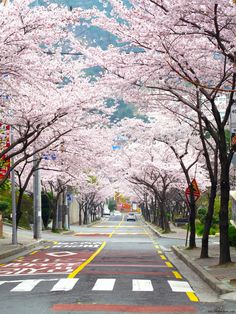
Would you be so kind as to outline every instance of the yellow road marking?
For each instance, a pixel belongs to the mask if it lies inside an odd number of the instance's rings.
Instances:
[[[45,249],[47,249],[51,247],[52,246],[46,246]]]
[[[5,266],[7,264],[0,264],[0,266]]]
[[[116,228],[114,230],[109,236],[109,238],[111,238],[115,232],[117,228],[118,229],[120,227],[124,220],[124,216],[123,214],[122,219],[118,225],[114,227]]]
[[[198,302],[199,300],[197,296],[196,296],[194,292],[186,292],[187,295],[190,300],[190,301],[194,302]]]
[[[102,244],[93,255],[92,255],[83,263],[76,269],[71,273],[69,274],[67,278],[73,278],[87,265],[98,255],[105,246],[106,244],[106,242],[103,242]]]
[[[172,271],[172,272],[177,279],[182,279],[182,277],[180,273],[176,271]]]
[[[166,257],[164,255],[160,255],[160,256],[162,260],[166,260]]]
[[[158,250],[158,252],[157,250],[158,254],[162,254],[162,251]]]
[[[165,262],[168,267],[173,268],[173,265],[169,262]]]
[[[58,241],[53,241],[53,244],[58,244]]]
[[[29,254],[31,255],[36,254],[38,251],[34,251]]]
[[[155,248],[159,249],[160,248],[159,245],[156,245]]]

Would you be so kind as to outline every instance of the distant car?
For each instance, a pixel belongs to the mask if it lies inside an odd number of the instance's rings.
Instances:
[[[116,210],[114,212],[114,216],[121,216],[122,215],[120,211]]]
[[[131,213],[128,213],[126,217],[126,221],[136,221],[136,217],[134,213],[130,212]]]

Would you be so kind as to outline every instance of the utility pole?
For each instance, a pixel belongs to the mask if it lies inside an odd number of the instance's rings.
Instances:
[[[69,229],[69,210],[68,201],[67,194],[67,190],[66,188],[64,195],[64,206],[65,214],[64,227],[65,229]]]
[[[41,210],[41,187],[40,172],[38,168],[39,164],[37,160],[35,155],[34,154],[33,165],[34,169],[33,182],[33,194],[34,194],[33,198],[34,202],[33,201],[34,207],[34,238],[36,239],[40,239],[41,237],[42,224],[41,215],[42,217]]]
[[[15,178],[14,161],[14,157],[12,157],[11,160],[11,167],[13,167],[11,171],[11,187],[12,205],[12,243],[13,245],[17,244],[17,232],[16,213],[16,202],[15,183]],[[11,125],[10,136],[11,142],[12,144],[14,140],[14,136],[13,134],[14,130],[12,126]]]

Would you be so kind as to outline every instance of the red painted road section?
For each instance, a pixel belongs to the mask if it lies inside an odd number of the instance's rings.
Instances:
[[[79,252],[75,252],[71,251],[62,250],[60,251],[52,251],[38,252],[32,255],[28,255],[21,260],[16,260],[18,261],[8,263],[0,268],[0,276],[19,275],[45,274],[66,273],[70,273],[90,257],[94,252],[88,250]]]
[[[123,305],[97,304],[55,304],[51,309],[54,311],[69,311],[86,312],[93,311],[97,312],[101,311],[106,312],[119,312],[142,313],[196,313],[197,311],[196,307],[190,306],[181,306],[183,305],[177,306],[179,305],[173,306],[169,305],[161,306],[145,306],[127,305]]]
[[[90,233],[86,234],[82,233],[84,234],[77,233],[73,235],[75,236],[88,237],[92,236],[93,237],[107,237],[111,234],[109,233],[105,234],[101,234],[95,233],[97,234],[92,234]]]
[[[147,272],[131,271],[105,271],[87,270],[86,267],[83,271],[83,274],[104,275],[138,275],[155,276],[162,277],[160,276],[167,277],[172,277],[174,276],[172,272],[151,272],[145,271]]]

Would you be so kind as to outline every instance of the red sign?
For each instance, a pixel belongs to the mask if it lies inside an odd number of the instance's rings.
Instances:
[[[190,191],[192,191],[194,196],[195,202],[200,196],[200,191],[197,184],[196,179],[193,179],[190,185],[186,188],[185,193],[185,195],[189,203],[189,201]]]
[[[2,151],[9,147],[10,145],[10,127],[9,125],[5,125],[0,123],[0,151]],[[4,178],[10,167],[10,161],[9,159],[5,159],[6,157],[4,154],[0,160],[0,180]]]

